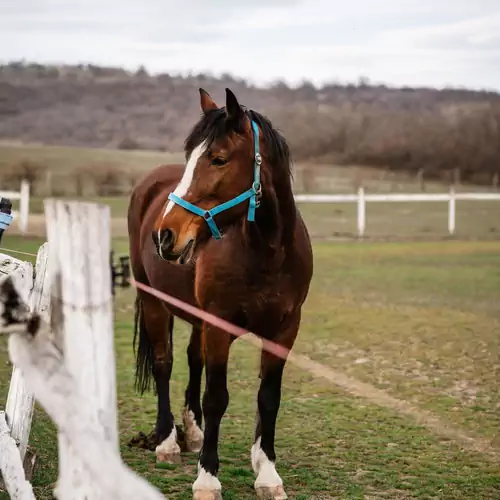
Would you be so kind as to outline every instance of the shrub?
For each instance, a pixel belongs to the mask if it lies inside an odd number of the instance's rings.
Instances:
[[[128,192],[129,182],[128,172],[124,169],[114,164],[98,163],[84,166],[79,168],[75,171],[76,193],[79,196],[91,195],[104,196],[114,196],[121,195]]]
[[[45,165],[35,162],[27,160],[21,160],[20,162],[13,164],[1,173],[0,181],[4,189],[18,190],[22,180],[27,180],[30,184],[32,194],[38,194],[42,183],[45,179],[47,168]]]
[[[140,146],[138,141],[129,137],[124,137],[118,144],[118,149],[125,150],[135,150],[140,149]]]

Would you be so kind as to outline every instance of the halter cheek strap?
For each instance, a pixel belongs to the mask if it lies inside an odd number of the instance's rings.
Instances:
[[[252,119],[251,123],[253,131],[254,141],[254,180],[251,188],[236,197],[209,210],[204,210],[170,192],[168,199],[194,214],[204,218],[210,228],[212,235],[215,239],[222,239],[222,234],[214,220],[214,216],[239,204],[249,199],[249,204],[247,216],[247,220],[252,222],[255,221],[255,212],[259,205],[259,198],[261,194],[260,169],[262,158],[260,153],[259,136],[259,130],[257,125]]]

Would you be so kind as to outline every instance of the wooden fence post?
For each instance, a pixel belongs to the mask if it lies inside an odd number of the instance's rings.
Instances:
[[[366,203],[364,189],[361,185],[358,189],[357,208],[357,225],[358,235],[361,239],[364,235],[366,222]]]
[[[114,343],[111,287],[109,267],[110,243],[110,212],[107,206],[88,203],[57,201],[49,199],[45,203],[49,249],[49,261],[52,286],[52,314],[59,318],[60,331],[55,333],[63,353],[64,365],[75,381],[79,392],[84,398],[89,421],[101,437],[104,446],[113,450],[119,458],[119,447],[117,422]],[[70,439],[63,433],[59,433],[59,477],[55,492],[59,499],[79,500],[104,498],[104,493],[96,483],[91,481],[88,472],[83,466],[77,450],[72,449]]]
[[[29,439],[34,411],[34,396],[23,377],[18,367],[14,366],[5,409],[5,424],[3,428],[4,434],[8,429],[10,437],[16,442],[20,460],[24,465],[24,478],[19,478],[19,473],[12,470],[18,477],[2,477],[6,483],[10,481],[10,485],[18,484],[20,488],[25,488],[29,495],[29,488],[24,484],[25,480],[30,480],[34,469],[36,457],[28,448]],[[8,256],[0,255],[0,277],[9,275],[32,311],[40,313],[47,321],[49,317],[48,305],[49,301],[49,284],[47,280],[47,244],[43,244],[38,251],[35,272],[35,280],[33,284],[33,268],[30,263],[18,260]],[[9,467],[12,463],[12,453],[6,463]],[[0,425],[4,425],[2,421],[0,417]]]
[[[29,211],[30,197],[30,183],[26,180],[21,180],[20,194],[19,217],[19,228],[21,233],[26,233],[28,228]]]
[[[450,235],[454,235],[456,224],[456,207],[455,190],[453,185],[451,185],[449,194],[448,213],[448,230]]]
[[[5,410],[7,422],[12,437],[18,444],[19,451],[22,461],[24,459],[28,444],[30,430],[34,406],[34,396],[27,386],[19,369],[15,365],[13,368],[9,390]],[[4,276],[9,274],[13,280],[14,284],[19,291],[24,301],[28,302],[31,291],[33,287],[33,267],[31,263],[23,261],[4,255],[2,259],[3,263],[0,274]]]

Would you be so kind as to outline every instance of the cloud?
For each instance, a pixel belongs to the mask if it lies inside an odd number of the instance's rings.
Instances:
[[[497,0],[384,0],[354,0],[342,3],[331,0],[255,0],[251,2],[228,0],[184,0],[180,2],[169,0],[106,0],[17,0],[0,4],[0,60],[24,59],[44,62],[91,63],[123,66],[132,69],[142,65],[155,72],[208,72],[214,74],[229,72],[261,84],[282,78],[294,84],[306,78],[318,84],[328,80],[352,81],[366,75],[374,81],[398,85],[450,85],[500,89],[500,6]]]
[[[444,46],[448,46],[452,43],[456,44],[477,46],[492,44],[496,48],[500,48],[500,13],[500,6],[499,11],[491,15],[473,18],[451,23],[444,23],[436,25],[426,25],[408,29],[398,29],[387,32],[384,37],[387,42],[398,42],[411,43],[429,47]]]

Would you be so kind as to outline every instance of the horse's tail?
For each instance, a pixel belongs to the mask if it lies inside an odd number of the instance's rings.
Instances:
[[[152,372],[154,357],[153,347],[149,338],[143,315],[142,304],[139,294],[137,294],[135,302],[134,329],[134,334],[133,345],[136,355],[135,389],[142,394],[150,389],[150,384]],[[138,346],[136,346],[137,341],[138,336]]]

